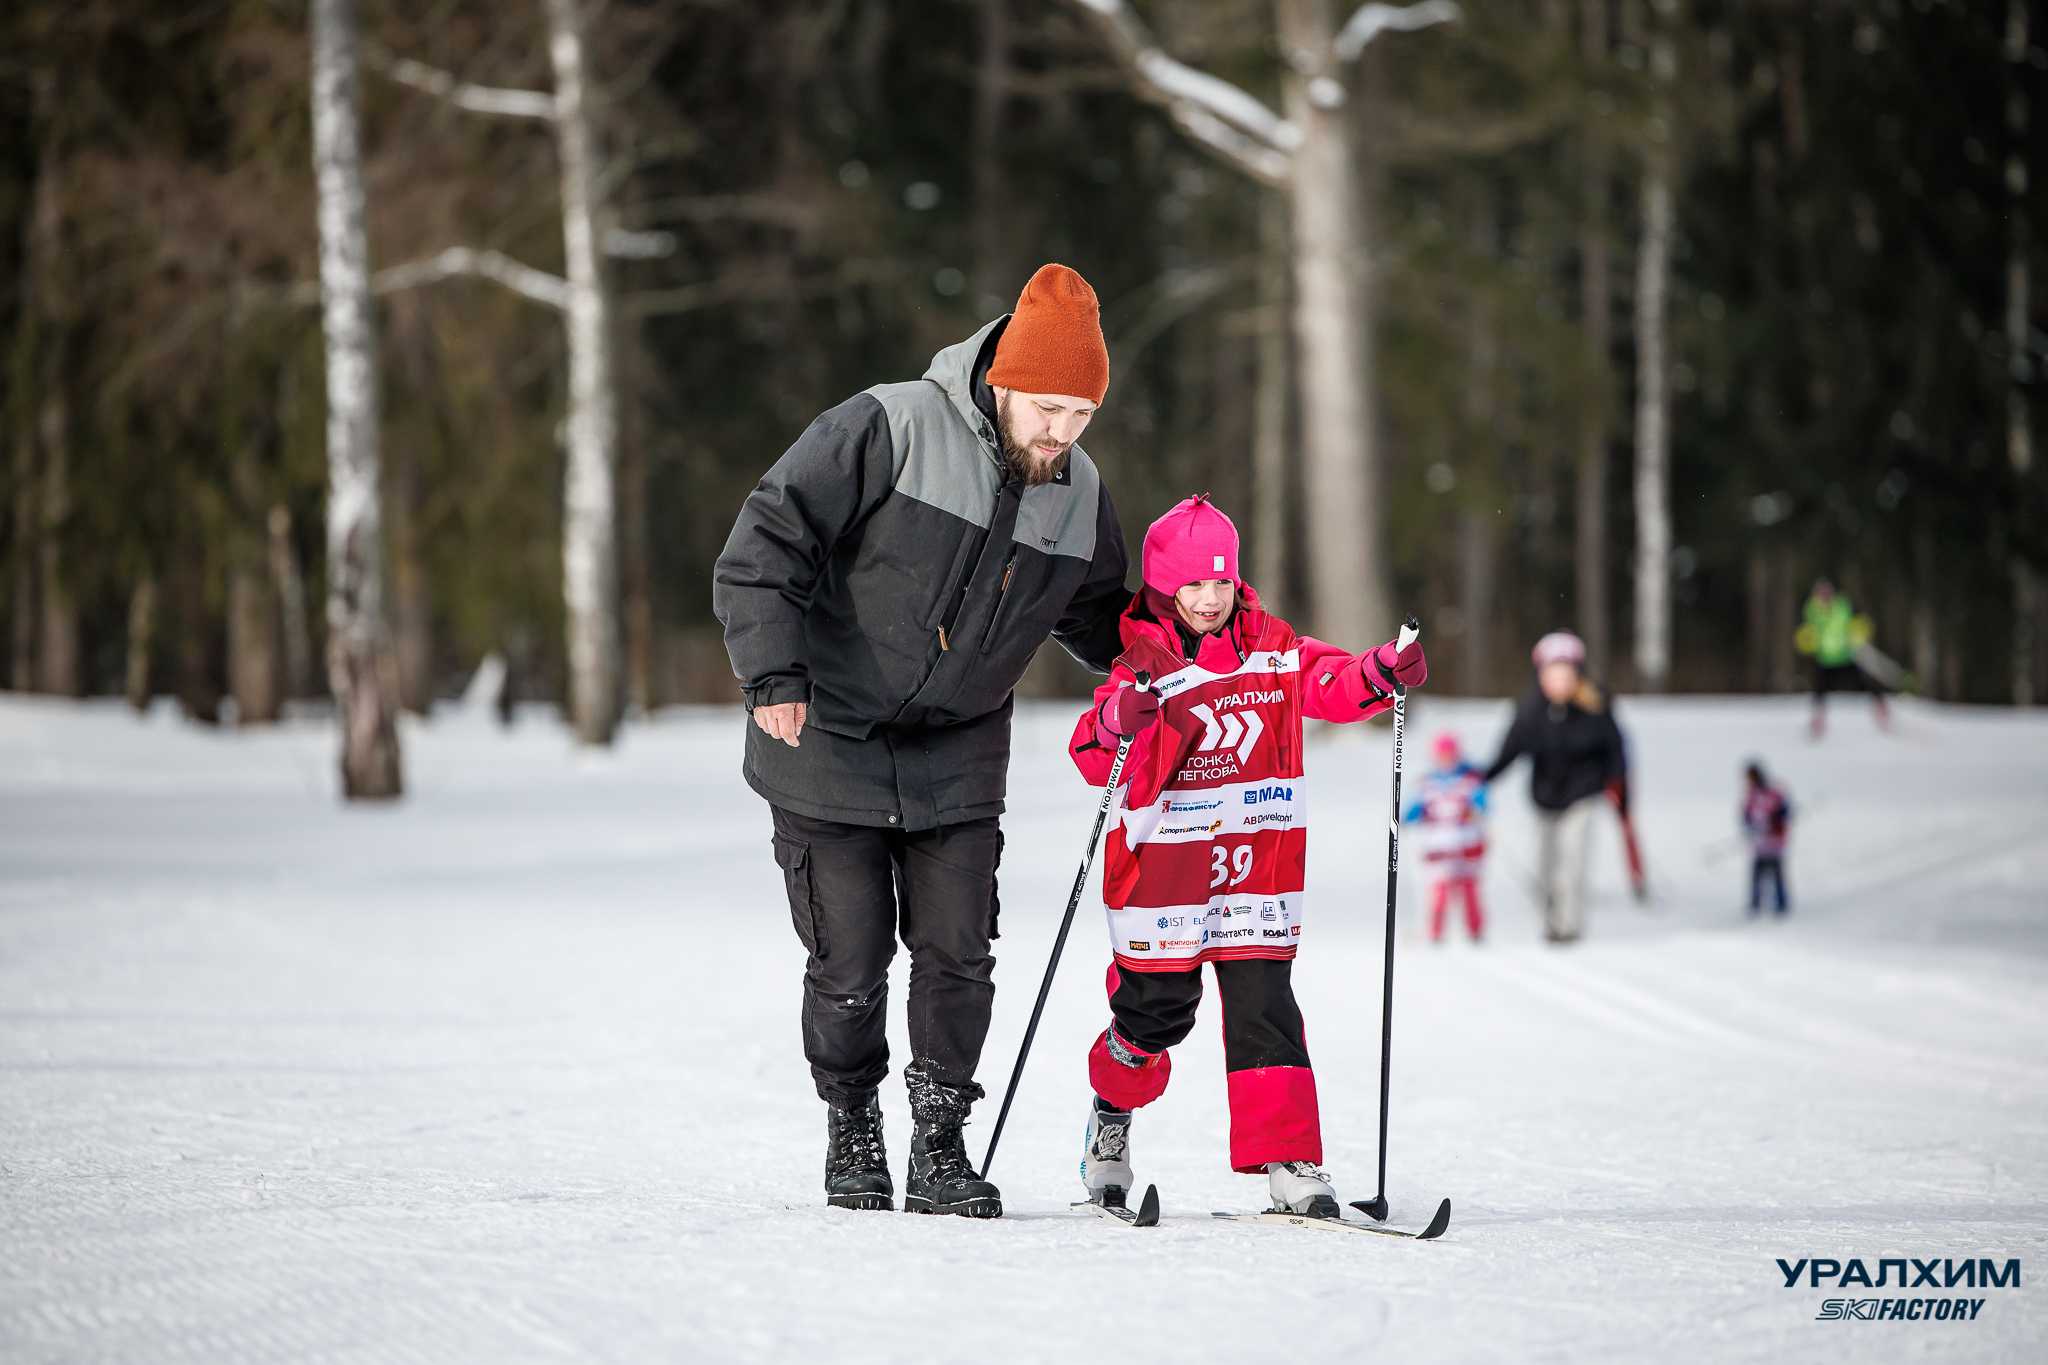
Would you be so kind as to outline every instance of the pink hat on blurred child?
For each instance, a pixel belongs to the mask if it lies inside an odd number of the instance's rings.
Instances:
[[[1459,760],[1461,753],[1459,743],[1455,735],[1449,732],[1441,732],[1435,738],[1433,744],[1433,753],[1439,764],[1447,767],[1454,764]]]
[[[1584,642],[1572,632],[1559,630],[1545,635],[1537,642],[1532,651],[1532,659],[1536,668],[1540,669],[1550,663],[1565,662],[1583,668],[1586,655]]]
[[[1219,578],[1239,584],[1239,537],[1233,522],[1212,503],[1206,493],[1186,498],[1150,525],[1142,547],[1142,577],[1144,584],[1170,597],[1188,583]]]

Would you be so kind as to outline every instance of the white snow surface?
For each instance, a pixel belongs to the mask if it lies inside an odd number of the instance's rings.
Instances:
[[[1403,868],[1389,1169],[1393,1222],[1414,1227],[1447,1194],[1452,1231],[1435,1244],[1214,1221],[1211,1210],[1258,1208],[1265,1182],[1231,1174],[1213,995],[1161,1101],[1139,1114],[1132,1149],[1168,1211],[1159,1229],[1137,1232],[1073,1214],[1088,1044],[1105,1021],[1101,913],[1084,902],[994,1171],[1009,1212],[994,1223],[822,1208],[823,1114],[799,1051],[799,948],[770,855],[767,809],[740,781],[737,711],[682,711],[629,727],[612,753],[577,753],[553,718],[527,715],[511,733],[466,717],[406,728],[407,799],[393,809],[346,808],[336,797],[332,733],[316,720],[261,733],[218,733],[116,708],[8,698],[0,718],[0,1360],[31,1361],[1269,1360],[2043,1360],[2048,1339],[2048,717],[1903,704],[1891,736],[1841,698],[1825,742],[1805,738],[1803,699],[1624,701],[1656,911],[1628,903],[1612,821],[1600,821],[1589,940],[1546,950],[1522,879],[1534,851],[1522,769],[1502,780],[1488,880],[1492,941],[1431,947],[1416,935],[1419,859]],[[1347,1199],[1374,1192],[1389,731],[1316,734],[1309,927],[1295,976],[1317,1066],[1329,1165]],[[1016,724],[995,1015],[970,1149],[980,1158],[1080,853],[1092,798],[1064,757],[1069,707],[1027,707]],[[1775,1258],[2022,1258],[2022,1286],[1990,1290],[1975,1322],[1816,1322],[1820,1300],[1874,1291],[1787,1289]],[[1757,753],[1785,777],[1797,805],[1788,922],[1745,920],[1743,858],[1703,856],[1734,830],[1740,761]],[[1410,764],[1447,725],[1483,758],[1506,723],[1508,703],[1416,700]],[[910,1128],[900,1082],[882,1094],[899,1180]],[[891,1004],[893,1064],[903,1064],[901,954]]]

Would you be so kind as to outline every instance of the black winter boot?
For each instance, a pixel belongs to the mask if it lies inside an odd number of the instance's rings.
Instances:
[[[967,1158],[963,1130],[970,1104],[981,1095],[979,1086],[955,1087],[936,1082],[915,1063],[906,1072],[915,1122],[906,1181],[904,1211],[992,1218],[1003,1214],[998,1187],[980,1177]]]
[[[906,1184],[905,1211],[989,1218],[1002,1216],[1000,1192],[993,1184],[981,1179],[968,1161],[960,1123],[927,1123],[919,1120],[914,1130]]]
[[[828,1146],[825,1168],[825,1187],[828,1205],[852,1209],[893,1210],[893,1185],[886,1156],[882,1118],[877,1098],[871,1094],[863,1107],[852,1108],[828,1107]]]

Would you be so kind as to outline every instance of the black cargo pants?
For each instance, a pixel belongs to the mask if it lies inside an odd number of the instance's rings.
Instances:
[[[996,876],[1003,840],[995,817],[916,832],[826,821],[772,806],[775,858],[783,872],[794,926],[809,955],[804,976],[802,1019],[803,1044],[819,1096],[834,1105],[861,1106],[887,1074],[886,1012],[888,973],[899,933],[911,956],[908,1013],[913,1104],[963,1111],[982,1091],[973,1081],[990,1021],[993,998],[991,940],[996,937],[999,907]]]

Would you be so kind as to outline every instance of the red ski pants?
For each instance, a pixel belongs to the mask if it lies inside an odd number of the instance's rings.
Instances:
[[[1213,962],[1220,996],[1231,1124],[1230,1161],[1234,1170],[1261,1173],[1268,1163],[1295,1160],[1322,1162],[1322,1150],[1317,1093],[1301,1015],[1291,989],[1291,960],[1243,959]],[[1121,1109],[1135,1109],[1160,1097],[1171,1074],[1168,1052],[1191,1032],[1202,993],[1201,968],[1166,972],[1126,972],[1111,964],[1107,977],[1113,1024],[1096,1040],[1089,1057],[1090,1080],[1098,1096]]]
[[[1432,941],[1440,941],[1443,935],[1446,917],[1452,895],[1458,894],[1463,896],[1466,927],[1471,938],[1478,941],[1484,934],[1484,918],[1476,875],[1456,875],[1437,878],[1431,886],[1429,909],[1429,935]]]

